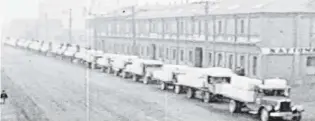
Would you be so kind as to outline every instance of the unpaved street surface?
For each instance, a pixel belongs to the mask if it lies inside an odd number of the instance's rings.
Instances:
[[[89,107],[89,120],[92,121],[257,121],[256,117],[246,114],[232,114],[228,113],[227,104],[207,104],[203,103],[199,100],[192,100],[188,99],[183,95],[177,95],[169,91],[160,91],[156,85],[145,85],[105,74],[97,70],[89,70],[78,64],[74,64],[67,61],[61,60],[51,57],[47,57],[23,50],[16,49],[9,47],[3,47],[2,54],[2,87],[9,91],[9,95],[15,95],[10,97],[13,106],[8,109],[15,108],[19,111],[24,112],[25,118],[21,121],[87,121],[87,115],[86,111]],[[89,82],[89,86],[90,106],[86,107],[86,78]],[[313,116],[308,116],[305,121],[314,121]]]

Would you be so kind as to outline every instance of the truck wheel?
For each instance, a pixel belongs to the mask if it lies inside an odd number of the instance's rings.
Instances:
[[[260,120],[263,121],[269,121],[270,120],[269,113],[266,109],[262,109],[260,113]]]
[[[111,72],[111,68],[107,68],[107,73],[110,74]]]
[[[148,84],[150,80],[150,78],[148,77],[144,77],[143,82],[143,84]]]
[[[127,78],[127,76],[126,72],[122,72],[122,78],[125,78],[123,79]]]
[[[188,88],[187,93],[186,94],[187,98],[193,98],[194,96],[194,90],[192,88]]]
[[[119,76],[119,72],[117,71],[115,71],[114,75],[117,76]]]
[[[301,121],[302,117],[301,113],[299,112],[298,111],[299,116],[293,117],[292,121]]]
[[[138,76],[135,74],[134,73],[132,80],[135,82],[139,81],[138,80]]]
[[[229,107],[229,112],[232,113],[236,113],[240,112],[241,108],[241,104],[237,101],[233,100],[230,100]]]
[[[211,96],[210,92],[204,92],[203,101],[203,102],[208,103],[212,100],[212,94]]]
[[[181,92],[181,88],[183,88],[179,85],[175,85],[175,89],[174,90],[176,94],[180,94]]]
[[[161,81],[161,85],[160,86],[161,90],[166,90],[167,84],[165,82]]]

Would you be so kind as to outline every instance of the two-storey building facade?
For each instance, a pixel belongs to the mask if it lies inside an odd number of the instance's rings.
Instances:
[[[314,2],[307,0],[302,0],[290,2],[283,0],[275,0],[271,1],[261,0],[223,0],[215,2],[204,2],[179,5],[152,7],[135,7],[120,10],[116,13],[110,14],[93,19],[96,48],[113,53],[135,54],[145,58],[162,60],[166,63],[175,64],[182,64],[199,67],[213,67],[217,66],[235,69],[238,67],[244,67],[247,76],[263,79],[267,78],[276,77],[284,78],[290,80],[292,84],[303,83],[310,83],[315,82],[315,11]]]

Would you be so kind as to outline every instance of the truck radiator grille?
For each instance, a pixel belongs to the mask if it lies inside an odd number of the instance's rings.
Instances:
[[[282,112],[286,112],[291,111],[291,107],[290,104],[292,103],[288,102],[281,102],[280,105],[280,109],[278,109]]]

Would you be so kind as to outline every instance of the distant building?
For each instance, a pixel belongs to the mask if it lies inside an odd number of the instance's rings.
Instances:
[[[144,58],[164,60],[165,63],[182,64],[199,67],[211,67],[215,66],[226,67],[233,69],[239,66],[244,68],[246,77],[247,76],[263,79],[277,77],[288,79],[293,84],[300,83],[296,80],[303,80],[303,83],[315,83],[315,11],[314,2],[309,0],[276,0],[272,1],[260,0],[223,0],[216,2],[209,2],[208,7],[205,2],[166,6],[159,6],[159,9],[149,6],[145,8],[140,7],[136,7],[134,14],[132,13],[130,8],[119,9],[114,13],[97,17],[92,21],[93,25],[91,30],[95,30],[95,44],[96,48],[101,49],[107,52],[132,54],[132,51],[135,46],[137,54]],[[133,33],[132,18],[135,15],[135,33]]]

